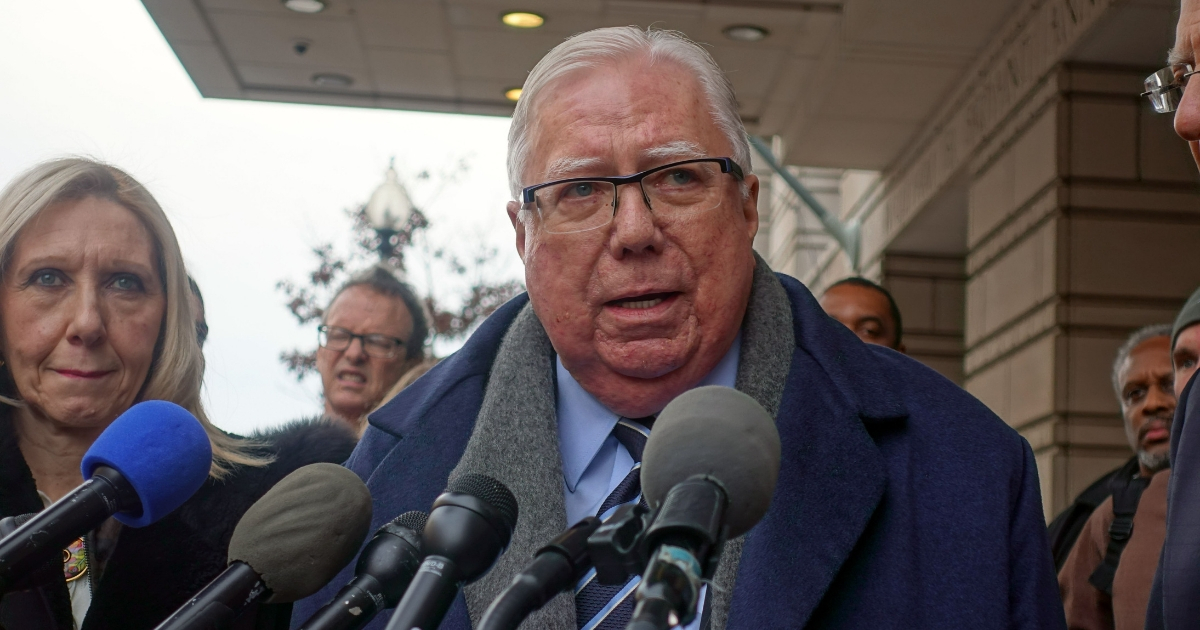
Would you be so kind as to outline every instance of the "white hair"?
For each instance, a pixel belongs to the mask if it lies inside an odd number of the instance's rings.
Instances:
[[[522,176],[529,159],[529,138],[536,105],[546,88],[555,81],[577,70],[591,68],[633,57],[646,57],[651,64],[664,60],[675,62],[694,73],[708,100],[714,123],[726,137],[733,151],[732,158],[746,173],[750,172],[750,150],[732,86],[708,51],[679,32],[655,29],[644,30],[634,26],[595,29],[573,36],[557,46],[544,56],[528,75],[514,112],[508,138],[508,170],[511,193],[518,201],[523,187]]]

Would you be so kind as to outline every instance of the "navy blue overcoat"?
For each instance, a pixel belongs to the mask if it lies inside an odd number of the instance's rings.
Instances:
[[[779,275],[791,303],[796,345],[777,421],[782,444],[781,471],[770,511],[746,537],[728,619],[730,629],[818,628],[1057,629],[1066,627],[1045,531],[1037,468],[1028,443],[972,396],[928,368],[894,351],[861,343],[847,328],[825,315],[809,291],[795,279]],[[489,371],[503,335],[528,298],[522,294],[493,314],[459,350],[370,417],[370,426],[346,465],[364,479],[374,497],[373,529],[408,510],[428,510],[463,453],[482,402]],[[316,595],[296,605],[293,621],[297,626],[352,578],[352,564]],[[441,627],[456,630],[471,627],[461,594]],[[378,616],[367,628],[382,630],[389,614]]]

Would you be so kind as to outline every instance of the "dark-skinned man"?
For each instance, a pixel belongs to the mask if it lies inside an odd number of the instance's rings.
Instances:
[[[1142,630],[1155,569],[1165,534],[1166,504],[1170,428],[1176,405],[1170,350],[1171,326],[1155,324],[1135,331],[1118,351],[1112,373],[1114,389],[1121,404],[1127,438],[1136,455],[1138,473],[1131,478],[1118,478],[1112,483],[1113,494],[1092,513],[1058,576],[1069,628],[1084,630]]]
[[[866,343],[887,347],[905,353],[905,347],[902,341],[903,326],[899,309],[892,295],[880,285],[861,277],[848,277],[832,284],[824,293],[819,302],[826,313],[846,326]]]

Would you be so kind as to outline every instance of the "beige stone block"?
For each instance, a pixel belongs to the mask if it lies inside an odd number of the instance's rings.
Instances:
[[[1057,151],[1057,109],[1051,106],[1039,117],[1037,121],[1025,130],[1012,148],[1014,167],[1014,198],[1016,206],[1022,206],[1032,199],[1035,194],[1058,177]]]
[[[1010,365],[1005,362],[1001,362],[978,372],[965,379],[964,388],[983,403],[994,413],[1007,422],[1010,415]]]
[[[1010,371],[1009,414],[1005,419],[1010,425],[1019,427],[1046,416],[1054,412],[1055,372],[1055,337],[1049,334],[1001,361],[1007,363]]]
[[[968,305],[967,342],[969,346],[981,337],[1013,322],[1013,320],[1053,295],[1056,264],[1054,259],[1056,223],[1048,222],[1018,241],[1006,252],[998,256],[991,265],[968,280]],[[973,318],[982,316],[982,326],[975,328]],[[976,285],[982,292],[982,297],[975,296]],[[969,303],[973,300],[982,300],[982,305]]]
[[[1129,447],[1128,439],[1125,431],[1123,418],[1116,414],[1110,414],[1105,416],[1088,417],[1083,421],[1073,418],[1064,425],[1062,432],[1066,442],[1076,448],[1083,447],[1098,451],[1114,451],[1125,452]]]
[[[1070,171],[1071,176],[1125,179],[1134,179],[1137,175],[1137,126],[1138,108],[1131,102],[1100,100],[1091,100],[1077,96],[1070,104]]]
[[[1069,292],[1096,295],[1160,298],[1185,298],[1200,284],[1200,225],[1194,223],[1138,221],[1104,217],[1076,217],[1070,222]]]
[[[967,236],[968,246],[974,246],[1008,217],[1016,207],[1014,182],[1015,168],[1012,154],[1006,152],[979,174],[969,186],[968,195],[968,223]]]
[[[1140,109],[1140,135],[1139,139],[1140,179],[1147,180],[1194,183],[1200,180],[1195,162],[1186,143],[1175,132],[1173,126],[1173,116],[1156,114],[1148,105]]]
[[[917,330],[930,330],[934,328],[934,280],[925,278],[899,277],[886,280],[886,287],[893,296],[901,313],[902,322],[906,329]]]
[[[1127,97],[1132,94],[1140,93],[1144,89],[1143,80],[1147,73],[1135,71],[1117,71],[1107,68],[1086,68],[1076,67],[1070,69],[1064,87],[1071,92],[1105,93],[1123,97]]]
[[[910,352],[910,356],[936,371],[949,380],[961,386],[963,378],[962,360],[949,357],[921,355]]]
[[[1178,313],[1179,306],[1172,302],[1169,306],[1156,302],[1129,302],[1120,298],[1106,301],[1092,300],[1085,301],[1073,299],[1067,310],[1067,323],[1073,325],[1119,327],[1127,328],[1131,330],[1153,324],[1171,324]]]
[[[951,333],[931,333],[923,331],[906,331],[904,335],[904,341],[910,354],[919,354],[961,357],[963,350],[963,341],[961,336]]]
[[[934,255],[927,255],[889,252],[884,258],[884,271],[889,277],[893,275],[912,275],[933,278],[961,279],[964,274],[964,259],[960,256]]]
[[[1069,410],[1074,413],[1120,413],[1120,408],[1111,384],[1111,367],[1117,351],[1124,339],[1119,337],[1086,337],[1073,334],[1067,341],[1067,402]]]
[[[1155,212],[1165,211],[1186,214],[1200,214],[1200,192],[1195,189],[1189,190],[1174,184],[1159,186],[1138,182],[1119,182],[1111,180],[1102,182],[1072,182],[1070,186],[1064,188],[1064,205],[1076,208],[1098,209],[1120,212],[1148,211]]]
[[[940,332],[960,333],[964,330],[965,312],[965,282],[960,280],[938,280],[934,286],[934,307],[933,328]]]
[[[966,304],[964,323],[964,341],[966,346],[971,347],[988,332],[987,326],[986,277],[982,274],[967,281],[964,288],[964,293]]]

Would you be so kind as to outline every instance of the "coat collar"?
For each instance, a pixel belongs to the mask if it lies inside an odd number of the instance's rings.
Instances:
[[[844,573],[854,550],[860,546],[887,488],[886,466],[872,434],[903,426],[907,411],[895,373],[882,368],[888,361],[877,353],[891,351],[862,344],[847,328],[826,315],[813,297],[797,280],[779,275],[791,303],[796,347],[776,422],[782,445],[782,463],[770,510],[745,538],[727,627],[804,627],[813,617],[838,575]]]
[[[826,315],[810,292],[792,277],[777,275],[789,298],[796,345],[777,421],[783,448],[781,472],[770,512],[746,537],[730,610],[729,627],[802,627],[811,617],[859,543],[882,500],[887,483],[885,463],[871,433],[901,427],[908,414],[898,371],[886,369],[888,349],[865,345],[843,326]],[[492,314],[459,351],[444,361],[369,419],[372,426],[402,440],[387,457],[402,462],[418,455],[413,450],[462,430],[461,445],[447,448],[461,455],[475,418],[448,418],[444,412],[460,406],[462,397],[481,399],[487,376],[503,336],[529,298],[522,294]],[[404,494],[434,495],[446,477],[435,473],[440,478],[421,481],[430,487],[417,489],[411,479]],[[477,402],[472,411],[462,410],[458,414],[476,414]],[[444,462],[447,474],[455,462]],[[465,619],[465,608],[455,614]]]

